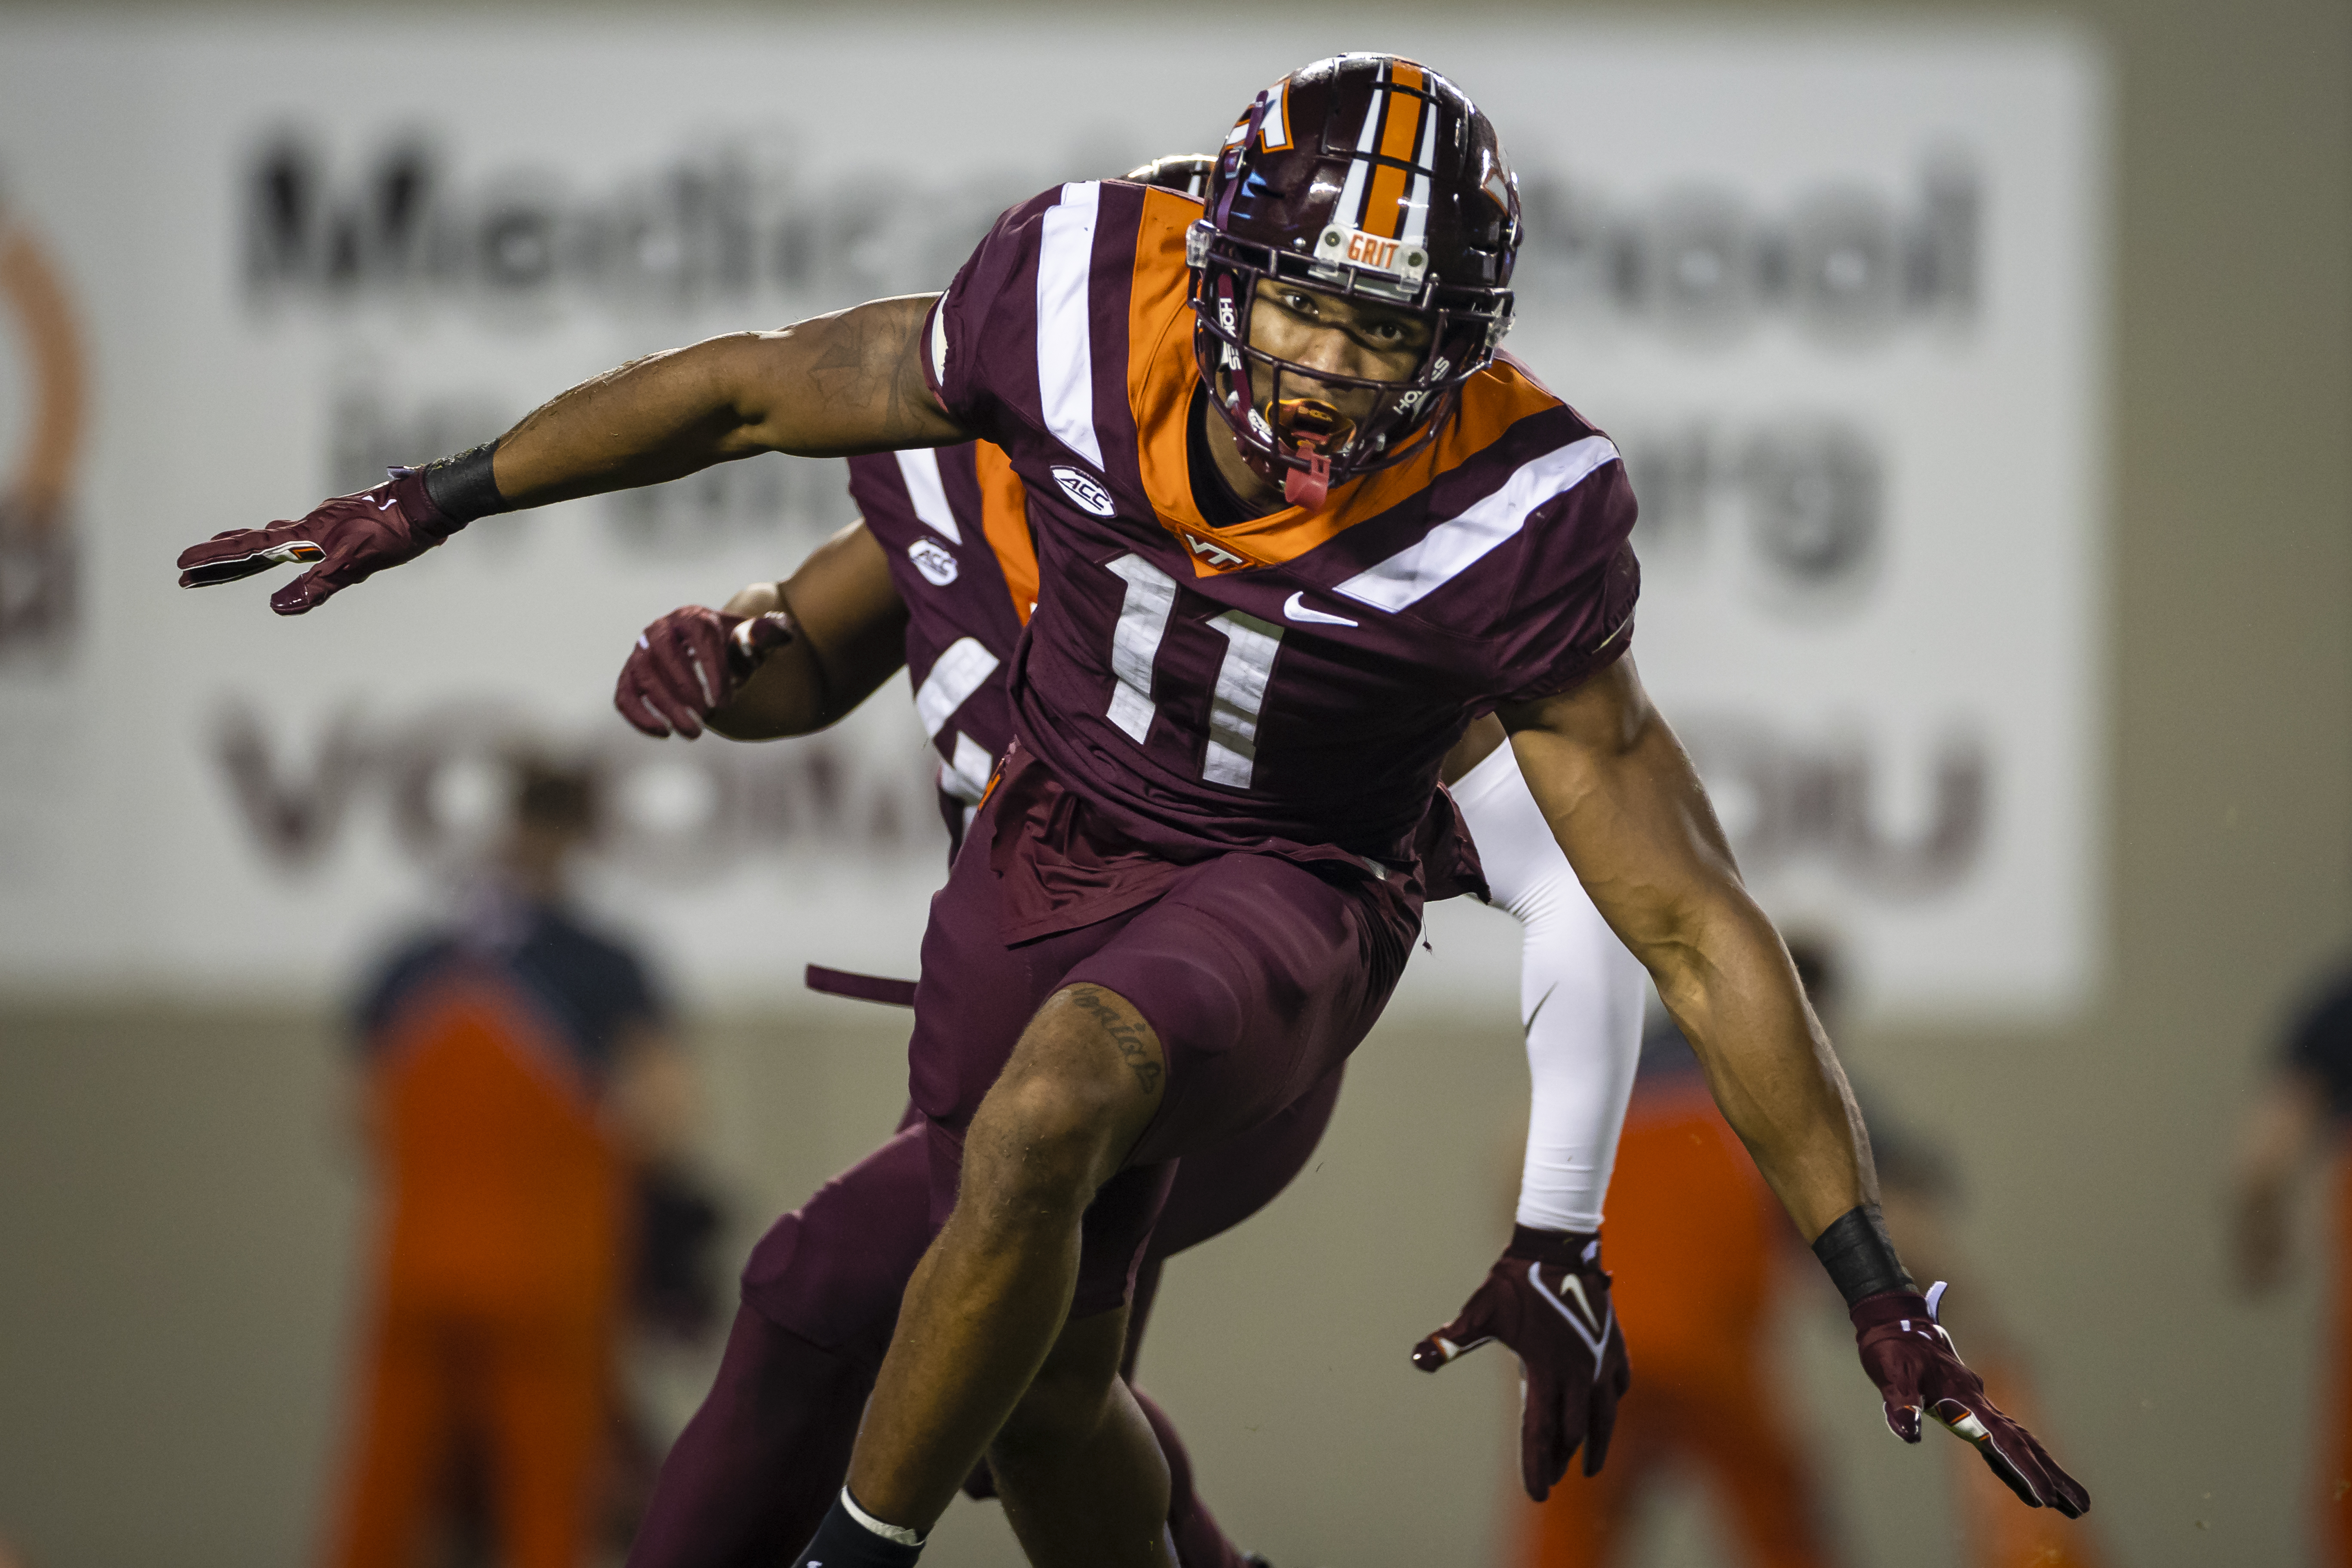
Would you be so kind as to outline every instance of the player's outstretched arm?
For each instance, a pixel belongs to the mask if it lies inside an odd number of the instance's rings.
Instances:
[[[1866,1133],[1840,1066],[1805,997],[1783,944],[1746,889],[1697,775],[1666,722],[1647,699],[1630,658],[1620,660],[1571,692],[1500,710],[1530,790],[1597,908],[1655,979],[1661,997],[1697,1054],[1717,1103],[1847,1299],[1865,1369],[1882,1391],[1890,1428],[1916,1443],[1923,1409],[1970,1441],[2024,1501],[2076,1516],[2089,1506],[2087,1495],[2026,1432],[1990,1404],[1896,1258],[1881,1221]]]
[[[415,558],[481,515],[665,481],[766,450],[822,457],[951,443],[968,437],[940,405],[923,374],[924,322],[934,295],[875,301],[773,331],[730,334],[633,362],[561,394],[490,445],[418,468],[394,469],[385,483],[360,494],[331,499],[300,519],[226,532],[181,552],[182,586],[227,583],[285,563],[310,567],[271,596],[279,614],[301,614],[373,573]]]
[[[1747,891],[1696,773],[1663,718],[1649,702],[1628,658],[1567,694],[1500,712],[1530,790],[1597,908],[1655,979],[1662,999],[1699,1057],[1717,1100],[1804,1236],[1817,1237],[1845,1212],[1878,1198],[1864,1126],[1840,1068],[1809,1007],[1779,936]]]
[[[772,331],[729,334],[633,362],[558,395],[500,438],[494,466],[499,495],[517,508],[662,482],[722,462],[775,450],[803,457],[832,457],[950,443],[971,438],[940,406],[923,374],[924,324],[936,295],[921,295],[874,301]]]
[[[647,626],[630,653],[616,686],[615,707],[629,722],[648,735],[695,738],[705,727],[739,741],[807,735],[841,719],[903,666],[907,616],[879,545],[861,521],[833,536],[783,582],[753,584],[740,591],[719,611],[694,605],[671,612]]]

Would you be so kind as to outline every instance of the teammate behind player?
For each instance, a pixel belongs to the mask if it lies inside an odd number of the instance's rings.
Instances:
[[[2079,1512],[2086,1496],[1982,1395],[1886,1241],[1860,1119],[1776,936],[1743,889],[1690,766],[1624,659],[1635,587],[1630,491],[1609,442],[1494,349],[1508,320],[1518,197],[1490,124],[1449,81],[1393,56],[1321,61],[1262,92],[1230,140],[1206,205],[1116,182],[1065,185],[1008,212],[940,299],[882,301],[808,324],[656,356],[558,397],[487,452],[183,554],[187,582],[222,581],[284,558],[318,563],[272,600],[290,614],[444,539],[470,515],[656,481],[761,449],[825,455],[992,439],[1024,475],[1040,546],[1040,599],[1012,675],[1017,739],[952,875],[933,907],[909,1061],[947,1220],[910,1286],[836,1506],[802,1562],[906,1563],[983,1449],[1033,1561],[1165,1563],[1166,1469],[1118,1373],[1128,1286],[1177,1157],[1252,1126],[1341,1062],[1376,1019],[1409,952],[1423,896],[1457,890],[1458,837],[1433,780],[1470,716],[1497,710],[1537,801],[1596,903],[1652,973],[1733,1125],[1852,1304],[1861,1353],[1899,1435],[1915,1441],[1923,1408],[1969,1436],[2025,1501]],[[1577,1260],[1514,1259],[1500,1280]]]

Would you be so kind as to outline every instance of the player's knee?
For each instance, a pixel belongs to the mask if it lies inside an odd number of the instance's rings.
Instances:
[[[978,1114],[966,1147],[968,1173],[977,1153],[992,1184],[1017,1188],[1026,1202],[1051,1204],[1057,1197],[1082,1209],[1101,1182],[1109,1178],[1156,1109],[1162,1074],[1158,1042],[1124,1002],[1094,987],[1072,987],[1053,998],[1031,1026]]]
[[[1076,1221],[1116,1162],[1105,1135],[1102,1097],[1085,1085],[1034,1074],[1013,1082],[1001,1081],[983,1105],[966,1144],[966,1187],[1018,1214]]]

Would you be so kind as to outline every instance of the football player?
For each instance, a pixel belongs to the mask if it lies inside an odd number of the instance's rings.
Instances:
[[[976,445],[852,459],[850,482],[865,519],[821,549],[787,582],[749,586],[719,611],[688,605],[647,626],[621,675],[615,705],[646,733],[696,735],[707,727],[744,740],[804,733],[839,716],[897,669],[890,640],[900,633],[919,712],[940,753],[940,795],[951,836],[959,837],[1012,731],[1003,668],[1036,594],[1036,567],[1022,487],[1001,450]],[[635,1553],[637,1567],[749,1559],[759,1547],[803,1542],[839,1486],[848,1441],[905,1283],[929,1238],[929,1198],[904,1134],[772,1229],[745,1271],[745,1305],[709,1400],[673,1451]],[[1491,721],[1481,721],[1446,764],[1465,816],[1488,855],[1495,900],[1524,922],[1523,1011],[1535,1095],[1518,1222],[1557,1248],[1594,1239],[1640,1032],[1642,973],[1576,884]],[[1457,1346],[1501,1336],[1520,1355],[1528,1384],[1522,1464],[1529,1495],[1543,1499],[1589,1433],[1587,1468],[1600,1466],[1624,1379],[1622,1341],[1597,1262],[1579,1280],[1597,1307],[1601,1358],[1573,1317],[1547,1311],[1507,1325],[1465,1319],[1444,1331]],[[1184,1159],[1137,1277],[1123,1364],[1129,1376],[1162,1259],[1255,1214],[1302,1168],[1328,1122],[1339,1083],[1336,1070],[1296,1106],[1237,1140]],[[1171,1533],[1184,1568],[1242,1561],[1192,1491],[1189,1462],[1162,1411],[1137,1393],[1171,1464]],[[785,623],[800,628],[790,647],[752,661],[750,639]],[[1417,1357],[1433,1370],[1448,1359],[1433,1335]]]
[[[1632,498],[1612,445],[1506,356],[1518,195],[1491,121],[1445,78],[1398,57],[1358,54],[1317,63],[1264,90],[1232,131],[1204,202],[1129,182],[1072,182],[1007,211],[942,295],[879,301],[774,332],[727,337],[638,362],[560,395],[496,443],[285,524],[219,537],[183,553],[184,582],[221,581],[284,559],[310,564],[272,604],[295,614],[492,511],[663,480],[763,449],[830,456],[991,440],[1024,479],[1039,551],[1039,597],[1009,672],[1015,733],[931,914],[910,1046],[910,1085],[943,1224],[912,1278],[834,1508],[798,1562],[905,1564],[983,1451],[1033,1562],[1167,1563],[1168,1468],[1118,1369],[1129,1288],[1178,1159],[1257,1126],[1337,1068],[1379,1016],[1408,955],[1423,900],[1474,886],[1476,871],[1437,771],[1475,716],[1500,718],[1533,797],[1603,916],[1650,971],[1736,1131],[1850,1303],[1861,1355],[1899,1436],[1916,1441],[1924,1411],[1969,1437],[2026,1502],[2079,1513],[2087,1495],[1982,1394],[1886,1239],[1861,1119],[1776,934],[1745,890],[1690,764],[1625,659],[1636,590]],[[1574,1311],[1582,1255],[1514,1246],[1491,1278],[1502,1312]]]

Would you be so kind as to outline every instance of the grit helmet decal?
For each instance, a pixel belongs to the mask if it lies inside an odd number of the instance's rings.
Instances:
[[[1188,234],[1188,260],[1194,268],[1195,350],[1202,374],[1253,468],[1282,482],[1292,504],[1319,505],[1329,486],[1403,458],[1443,424],[1464,381],[1489,363],[1512,319],[1510,279],[1521,231],[1517,188],[1491,121],[1447,79],[1398,56],[1360,53],[1316,62],[1261,92],[1230,133],[1208,185],[1205,215]],[[1393,384],[1316,372],[1250,346],[1249,321],[1257,283],[1269,279],[1416,311],[1430,321],[1429,343],[1414,374]],[[1349,422],[1312,395],[1317,384],[1371,387],[1382,395],[1368,417]]]

